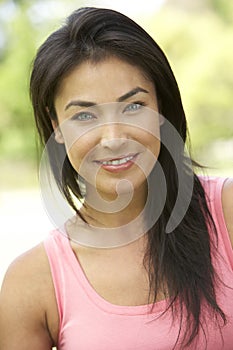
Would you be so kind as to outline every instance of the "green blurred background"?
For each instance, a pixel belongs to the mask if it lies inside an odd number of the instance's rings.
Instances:
[[[164,50],[169,60],[178,82],[180,89],[189,125],[192,148],[192,154],[196,160],[210,167],[209,174],[233,175],[233,64],[233,1],[225,0],[188,0],[118,1],[81,1],[59,0],[55,1],[17,0],[0,1],[0,170],[0,185],[2,189],[32,187],[38,186],[37,175],[36,136],[32,112],[28,95],[28,89],[31,64],[37,48],[49,34],[61,24],[65,16],[69,14],[72,10],[81,6],[99,6],[115,8],[132,17],[147,30]]]

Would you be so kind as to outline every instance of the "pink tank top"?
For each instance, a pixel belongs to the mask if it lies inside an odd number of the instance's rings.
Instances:
[[[150,309],[148,305],[134,306],[120,306],[112,304],[97,294],[87,279],[78,260],[72,250],[68,239],[57,230],[51,233],[44,243],[50,265],[54,285],[60,320],[60,329],[57,349],[62,350],[171,350],[176,342],[180,324],[172,323],[170,311],[162,315],[167,305],[167,300],[163,300],[156,303],[152,313],[149,313]],[[212,258],[218,273],[226,285],[233,287],[233,252],[224,219],[221,202],[221,192],[224,181],[222,178],[201,178],[206,192],[210,207],[218,232],[218,250],[223,259]],[[222,285],[217,289],[217,298],[219,305],[224,311],[228,318],[228,324],[222,328],[222,338],[219,331],[209,320],[206,330],[207,344],[201,331],[196,341],[188,348],[194,350],[233,350],[233,290]],[[178,344],[176,349],[182,349]]]

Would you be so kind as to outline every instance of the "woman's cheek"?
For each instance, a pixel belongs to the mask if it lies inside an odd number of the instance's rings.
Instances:
[[[89,169],[88,171],[88,166],[90,166],[92,162],[90,160],[90,156],[91,150],[95,149],[95,145],[90,143],[87,138],[83,138],[73,143],[73,145],[68,149],[67,150],[66,148],[68,157],[74,169],[81,175],[91,170]]]

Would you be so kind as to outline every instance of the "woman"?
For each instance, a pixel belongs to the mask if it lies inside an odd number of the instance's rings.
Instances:
[[[76,214],[60,228],[54,231],[44,242],[18,258],[9,268],[2,287],[0,307],[0,346],[2,350],[24,349],[45,350],[55,346],[59,349],[184,349],[231,349],[233,342],[233,255],[231,245],[233,241],[233,183],[231,179],[198,178],[184,150],[187,130],[185,117],[178,88],[169,64],[161,49],[145,31],[130,19],[112,10],[89,8],[83,8],[71,14],[66,23],[46,40],[37,53],[32,72],[30,89],[36,122],[42,143],[46,148],[54,177],[59,188]],[[50,216],[59,211],[57,203],[53,200]],[[77,206],[77,199],[83,204]]]

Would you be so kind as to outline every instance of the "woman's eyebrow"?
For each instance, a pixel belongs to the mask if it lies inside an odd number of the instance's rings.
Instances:
[[[71,100],[65,107],[65,111],[71,107],[72,106],[89,107],[97,105],[97,103],[89,101],[77,100]],[[148,91],[140,87],[136,87],[125,94],[121,96],[117,99],[117,102],[121,102],[124,101],[140,92],[146,93],[150,93]]]
[[[65,107],[65,111],[69,109],[70,107],[75,106],[86,107],[90,107],[96,105],[96,103],[87,101],[77,100],[73,100],[69,102]]]
[[[129,98],[135,95],[140,92],[149,93],[148,91],[140,87],[137,87],[135,88],[123,95],[116,100],[119,102],[121,102],[128,99]]]

